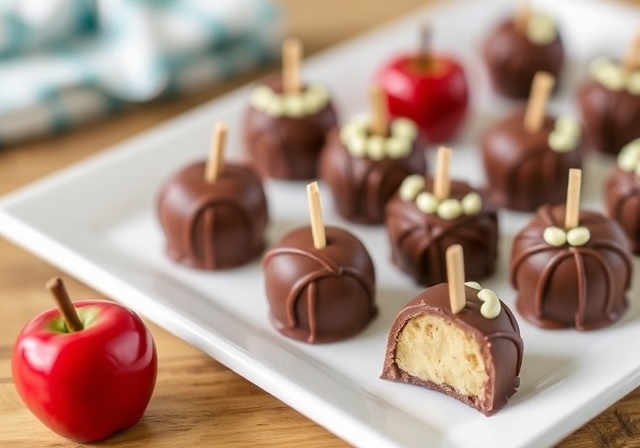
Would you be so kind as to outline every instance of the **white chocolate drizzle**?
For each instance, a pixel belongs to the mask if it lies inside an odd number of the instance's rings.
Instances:
[[[426,183],[424,177],[418,174],[414,174],[406,177],[399,188],[398,193],[401,199],[405,202],[415,201],[416,206],[422,213],[429,214],[435,214],[442,219],[449,220],[454,220],[464,215],[469,216],[473,216],[478,214],[482,211],[483,203],[481,195],[475,191],[470,192],[460,200],[453,198],[447,198],[439,201],[434,194],[425,190]]]
[[[555,21],[551,16],[545,13],[535,12],[531,14],[531,15],[527,23],[526,34],[528,39],[532,42],[538,45],[547,45],[553,42],[557,36],[557,29]]]
[[[493,290],[482,288],[478,282],[473,281],[469,281],[464,284],[478,291],[477,298],[483,302],[480,308],[480,312],[482,316],[488,319],[494,319],[501,313],[501,304],[499,299]]]
[[[590,232],[588,228],[580,226],[570,229],[566,231],[556,226],[549,226],[543,230],[543,240],[548,244],[555,247],[559,247],[567,244],[574,247],[584,246],[591,238]]]
[[[589,66],[589,72],[592,78],[611,91],[617,92],[625,90],[632,95],[640,95],[640,71],[635,71],[631,72],[624,66],[604,57],[600,57],[592,61]]]
[[[554,128],[550,134],[549,134],[547,143],[554,152],[565,153],[573,151],[579,144],[581,137],[581,127],[579,123],[574,117],[564,116],[555,120],[554,124]]]
[[[626,172],[633,172],[640,177],[640,137],[626,144],[619,153],[617,159],[617,164],[620,169]]]
[[[325,107],[329,102],[329,96],[328,92],[324,87],[316,85],[312,85],[300,92],[292,93],[279,93],[264,84],[255,88],[251,94],[250,99],[250,104],[256,109],[271,116],[277,117],[281,116],[290,117],[300,117],[316,113]]]
[[[352,119],[343,126],[340,131],[340,138],[342,142],[353,157],[360,158],[366,157],[372,160],[377,161],[386,158],[397,159],[409,156],[418,134],[417,127],[413,121],[405,118],[398,118],[391,121],[390,128],[390,135],[386,137],[378,135],[371,135],[369,130],[370,124],[368,117],[359,116]]]

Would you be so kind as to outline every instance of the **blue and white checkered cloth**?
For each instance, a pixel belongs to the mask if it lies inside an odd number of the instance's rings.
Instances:
[[[140,102],[196,89],[254,68],[277,55],[282,37],[282,16],[278,7],[269,0],[0,0],[0,145],[60,131],[118,111],[131,102]]]

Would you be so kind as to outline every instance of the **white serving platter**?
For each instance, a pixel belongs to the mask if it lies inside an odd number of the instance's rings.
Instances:
[[[639,268],[637,260],[630,310],[621,321],[606,329],[581,334],[573,330],[543,331],[519,319],[525,346],[520,389],[503,410],[489,418],[444,395],[421,388],[379,380],[388,330],[399,309],[421,289],[390,264],[385,229],[350,225],[336,216],[328,192],[323,192],[325,222],[348,227],[362,239],[373,256],[377,271],[379,316],[362,334],[341,343],[312,346],[286,339],[269,326],[260,260],[235,270],[217,273],[196,272],[170,262],[163,254],[163,236],[155,217],[156,194],[164,180],[184,164],[206,155],[213,121],[222,119],[230,123],[230,158],[240,157],[240,116],[249,95],[249,86],[196,109],[116,147],[0,199],[0,233],[96,289],[130,307],[202,350],[353,445],[368,447],[540,447],[556,443],[640,384],[640,360],[636,342],[640,339]],[[453,175],[480,185],[483,181],[476,140],[485,127],[515,104],[492,94],[477,51],[488,28],[513,7],[513,0],[471,1],[459,0],[428,6],[403,19],[316,56],[305,63],[304,78],[328,85],[343,119],[366,108],[366,88],[376,68],[394,54],[414,47],[419,24],[426,19],[435,24],[434,47],[457,55],[466,68],[472,91],[472,113],[454,147]],[[585,75],[586,64],[595,54],[622,54],[631,40],[640,18],[638,9],[604,0],[539,0],[534,3],[557,15],[570,59],[558,94],[548,106],[553,113],[574,113],[575,86]],[[268,238],[272,242],[292,227],[307,223],[305,183],[270,182],[266,185],[272,220]],[[483,284],[494,289],[507,304],[513,305],[514,292],[506,280],[512,236],[530,219],[528,214],[501,212],[501,247],[498,273]],[[585,207],[601,209],[601,183],[614,161],[590,154],[587,160],[583,196]]]

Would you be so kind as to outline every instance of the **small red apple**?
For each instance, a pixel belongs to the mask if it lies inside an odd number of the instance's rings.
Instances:
[[[147,407],[155,385],[157,366],[157,357],[154,341],[151,334],[142,321],[134,312],[116,303],[96,300],[79,301],[72,304],[60,279],[55,279],[48,285],[59,304],[59,309],[53,308],[43,312],[27,323],[18,336],[12,355],[12,371],[14,383],[21,398],[33,414],[52,430],[61,436],[80,442],[98,441],[134,425],[140,420]]]
[[[416,122],[430,142],[441,142],[452,138],[460,127],[466,115],[468,107],[468,85],[463,68],[452,56],[421,51],[413,54],[403,54],[392,60],[381,68],[376,75],[376,81],[386,94],[389,114],[394,117],[406,117]]]

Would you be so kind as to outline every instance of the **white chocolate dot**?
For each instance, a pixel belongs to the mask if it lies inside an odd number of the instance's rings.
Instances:
[[[588,69],[589,74],[596,79],[599,77],[599,73],[603,70],[606,70],[607,66],[613,65],[612,61],[605,57],[599,57],[590,62]]]
[[[471,192],[465,195],[461,201],[461,205],[465,215],[471,216],[476,215],[482,210],[483,203],[482,198],[479,193],[475,192]]]
[[[371,160],[378,161],[384,159],[386,155],[385,152],[385,137],[374,135],[369,137],[366,141],[366,154]]]
[[[268,104],[265,110],[266,113],[272,116],[278,117],[283,115],[284,111],[284,107],[282,97],[278,96],[274,96]]]
[[[530,41],[539,45],[547,45],[553,42],[557,36],[557,32],[554,19],[549,15],[541,13],[532,13],[527,24],[526,34]]]
[[[305,110],[308,114],[312,114],[317,112],[327,105],[329,102],[329,94],[326,88],[318,85],[312,85],[303,93],[302,98],[305,106]]]
[[[395,118],[391,123],[391,134],[395,137],[405,138],[410,141],[414,140],[417,134],[417,127],[415,123],[411,120],[404,118]]]
[[[477,282],[473,281],[469,281],[465,282],[466,287],[467,286],[477,290],[481,290],[482,289],[481,285]]]
[[[484,302],[481,306],[480,309],[482,316],[488,319],[494,319],[499,315],[501,311],[501,307],[499,299],[495,293],[495,292],[489,289],[483,289],[478,292],[477,296],[480,300]]]
[[[300,117],[306,114],[304,102],[300,94],[287,94],[282,97],[283,107],[283,115],[287,116],[296,117]]]
[[[447,220],[451,220],[456,219],[463,214],[463,209],[461,204],[457,199],[448,198],[440,202],[437,209],[437,215],[441,218]]]
[[[274,95],[271,89],[266,86],[262,85],[255,88],[252,93],[250,97],[250,102],[252,106],[259,110],[262,110],[266,108]]]
[[[590,239],[590,232],[588,228],[581,226],[570,229],[567,233],[566,239],[569,245],[574,246],[582,246],[586,244]]]
[[[391,137],[386,140],[386,145],[385,152],[389,157],[394,159],[407,157],[411,151],[411,144],[407,139],[395,137]]]
[[[635,71],[627,76],[626,86],[626,90],[633,95],[640,95],[640,71]]]
[[[627,172],[632,172],[636,171],[638,166],[640,163],[640,139],[635,139],[624,146],[618,155],[617,160],[617,164],[620,169]]]
[[[366,130],[364,126],[359,126],[358,123],[353,122],[349,122],[341,127],[340,132],[340,136],[341,140],[344,144],[348,144],[353,139],[362,139],[366,138]]]
[[[364,138],[360,138],[354,137],[348,142],[346,146],[348,151],[353,157],[360,158],[365,157],[367,152],[366,139]]]
[[[431,214],[435,213],[438,209],[438,201],[432,193],[423,191],[417,195],[416,200],[416,205],[418,209],[422,212],[426,214]]]
[[[420,192],[424,189],[425,185],[425,180],[423,176],[418,174],[413,174],[406,177],[403,181],[399,189],[399,193],[400,199],[406,202],[413,201]]]
[[[550,226],[545,228],[543,232],[543,240],[549,245],[558,247],[564,245],[567,240],[567,236],[563,229],[555,226]]]
[[[581,134],[581,128],[580,124],[578,120],[571,116],[561,116],[555,120],[554,127],[559,130],[563,132],[571,135],[578,136]]]
[[[553,151],[562,153],[574,150],[577,146],[580,140],[581,131],[580,124],[572,117],[564,116],[557,119],[554,124],[554,130],[549,135],[547,141],[548,145]]]
[[[604,65],[594,74],[597,81],[599,82],[608,89],[612,91],[620,91],[625,88],[625,85],[627,74],[625,70],[619,66],[612,64]]]

